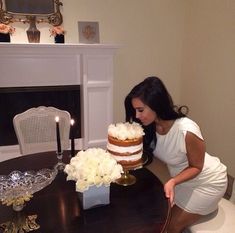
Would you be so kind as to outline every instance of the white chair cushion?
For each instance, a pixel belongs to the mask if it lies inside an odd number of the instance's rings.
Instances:
[[[218,208],[218,210],[213,213],[206,216],[200,221],[197,224],[193,225],[189,228],[189,232],[196,233],[228,233],[235,232],[235,205],[231,202],[223,198],[222,199],[219,203]]]

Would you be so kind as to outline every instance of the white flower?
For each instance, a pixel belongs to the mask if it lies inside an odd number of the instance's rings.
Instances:
[[[5,25],[7,24],[0,23],[0,33],[7,34],[8,34],[8,33],[12,35],[15,31],[15,28],[10,25]]]
[[[65,33],[65,31],[63,27],[61,26],[54,26],[54,27],[49,29],[50,33],[51,36],[62,35],[66,34]]]
[[[67,174],[67,180],[72,180],[76,181],[76,191],[81,192],[85,191],[91,186],[95,185],[98,187],[102,185],[109,186],[111,182],[113,182],[117,179],[121,177],[121,173],[123,173],[123,169],[121,165],[117,163],[117,161],[113,158],[111,154],[100,148],[90,148],[89,150],[83,151],[78,152],[77,155],[70,160],[70,164],[67,164],[64,170]]]

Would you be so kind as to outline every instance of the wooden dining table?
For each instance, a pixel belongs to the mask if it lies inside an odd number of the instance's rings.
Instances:
[[[93,208],[87,210],[83,210],[78,198],[78,194],[75,190],[75,182],[66,180],[67,175],[63,171],[59,171],[52,183],[43,189],[35,193],[30,201],[28,201],[22,211],[18,212],[14,211],[12,207],[0,204],[0,224],[12,221],[23,216],[36,216],[36,223],[41,227],[32,232],[39,233],[119,233],[162,233],[169,216],[169,203],[164,194],[163,185],[157,177],[147,169],[143,167],[129,172],[136,177],[136,183],[132,185],[126,186],[112,183],[110,187],[110,204]],[[57,161],[56,152],[45,152],[36,154],[17,157],[0,163],[0,175],[6,175],[15,170],[23,171],[33,170],[37,171],[43,168],[53,168]],[[70,159],[69,152],[64,152],[63,159],[64,163],[69,163]],[[2,228],[0,232],[5,232]]]

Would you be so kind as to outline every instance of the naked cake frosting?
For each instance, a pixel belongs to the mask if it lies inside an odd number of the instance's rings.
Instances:
[[[138,123],[134,122],[130,123],[128,122],[124,122],[126,123],[118,123],[109,125],[108,130],[108,138],[107,149],[110,154],[113,155],[117,162],[123,165],[133,165],[138,164],[141,160],[143,152],[143,140],[144,132],[142,126]]]

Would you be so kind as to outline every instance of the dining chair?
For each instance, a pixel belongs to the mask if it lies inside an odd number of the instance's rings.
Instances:
[[[56,126],[55,116],[59,116],[59,126],[60,132],[61,146],[62,150],[68,149],[70,144],[69,138],[70,130],[70,123],[71,117],[69,112],[53,107],[38,106],[40,107],[31,108],[21,113],[16,115],[13,119],[13,123],[15,131],[18,141],[20,149],[21,154],[24,155],[35,153],[50,151],[56,151],[57,149]]]

